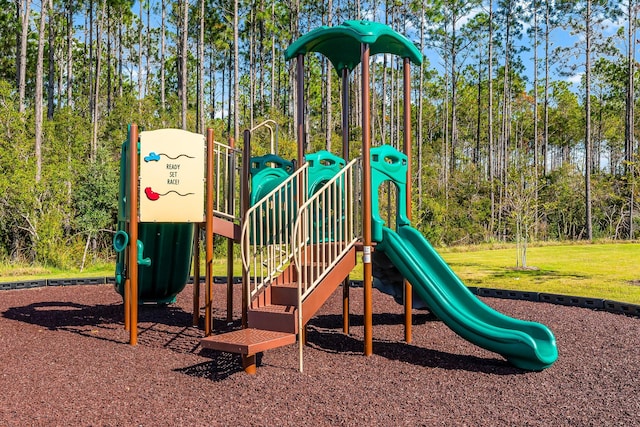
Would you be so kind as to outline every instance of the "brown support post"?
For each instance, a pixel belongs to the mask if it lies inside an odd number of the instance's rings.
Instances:
[[[207,147],[206,186],[206,195],[205,230],[205,288],[205,327],[204,325],[205,336],[211,335],[213,328],[212,308],[213,290],[212,284],[213,244],[213,174],[214,167],[213,164],[213,129],[208,128],[206,137]]]
[[[124,328],[126,331],[130,331],[130,288],[131,284],[130,283],[130,278],[125,278],[124,289]]]
[[[350,108],[349,101],[349,92],[350,88],[349,83],[349,70],[345,67],[342,71],[342,141],[343,145],[342,150],[343,159],[348,162],[350,154],[349,139],[350,130],[349,123]]]
[[[306,139],[305,136],[304,109],[304,54],[299,54],[297,58],[297,126],[298,132],[297,139],[298,145],[297,154],[298,168],[302,165],[304,157],[304,147]]]
[[[195,224],[194,249],[193,279],[193,318],[192,322],[193,326],[198,326],[200,316],[199,312],[200,296],[200,241],[199,237],[200,233],[200,224]]]
[[[130,127],[129,146],[129,165],[130,169],[129,204],[129,277],[130,284],[129,299],[129,307],[125,308],[130,311],[129,317],[130,321],[130,345],[137,345],[138,302],[138,265],[137,261],[138,255],[137,243],[138,239],[138,141],[139,136],[137,124],[132,123]]]
[[[233,246],[234,244],[233,239],[227,239],[227,289],[226,287],[227,295],[227,314],[226,318],[227,322],[232,322],[233,318],[233,283],[234,279],[233,270],[234,263],[233,252]]]
[[[342,151],[343,159],[349,163],[349,80],[349,71],[346,67],[342,69]],[[348,275],[343,282],[343,332],[348,335],[350,327],[349,310],[350,286],[350,279]],[[352,205],[353,195],[349,195],[347,202],[351,207]]]
[[[233,259],[233,239],[227,239],[227,319],[226,317],[227,322],[232,322],[233,318],[233,268],[234,264]],[[233,196],[235,195],[235,174],[234,176],[235,164],[233,154],[230,153],[230,156],[228,160],[228,204],[227,209],[229,212],[233,212],[235,201]],[[230,147],[235,149],[235,142],[234,138],[230,138],[229,143]]]
[[[404,58],[403,68],[404,74],[403,78],[404,84],[404,152],[407,157],[406,199],[406,214],[408,219],[411,220],[411,193],[412,189],[411,182],[412,178],[411,165],[411,145],[412,141],[411,134],[411,99],[410,64],[409,58]],[[412,339],[412,287],[406,279],[404,281],[405,337],[406,343],[411,343]]]
[[[256,356],[257,355],[254,354],[250,355],[242,355],[242,366],[246,374],[255,375],[256,373]]]
[[[361,57],[362,77],[362,171],[363,180],[362,184],[363,222],[363,276],[364,298],[364,353],[367,357],[373,354],[372,337],[372,275],[371,252],[372,238],[371,221],[372,207],[370,150],[371,146],[370,123],[370,105],[369,66],[370,48],[368,44],[363,44]]]
[[[250,163],[250,145],[251,135],[249,130],[244,130],[244,140],[242,168],[241,214],[242,222],[246,221],[246,213],[249,209],[249,185]],[[242,328],[248,328],[247,316],[249,301],[248,295],[249,289],[249,277],[243,265],[242,274]]]

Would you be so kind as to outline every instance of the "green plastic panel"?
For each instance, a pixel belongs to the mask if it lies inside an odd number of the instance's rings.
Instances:
[[[308,193],[310,197],[313,194],[330,180],[337,175],[346,164],[345,160],[325,150],[322,150],[315,153],[308,154],[304,157],[309,166],[308,177]]]
[[[397,218],[397,227],[403,225],[410,224],[406,211],[406,202],[407,198],[406,189],[406,179],[408,163],[406,155],[389,145],[378,146],[370,149],[371,160],[371,178],[372,182],[371,186],[372,198],[372,237],[373,241],[378,242],[382,240],[382,227],[386,224],[380,214],[379,194],[378,189],[385,181],[391,181],[395,186],[397,190],[396,206]]]
[[[342,222],[345,218],[345,208],[346,204],[345,195],[345,178],[344,176],[336,182],[337,192],[326,191],[326,198],[331,201],[328,208],[320,203],[318,212],[314,212],[312,220],[311,237],[312,242],[318,243],[335,241],[335,237],[332,232],[331,224],[336,221]],[[308,176],[308,194],[310,198],[313,195],[338,174],[347,165],[345,160],[325,150],[322,150],[315,153],[307,154],[304,158],[309,165]]]
[[[262,203],[267,203],[263,199],[276,188],[282,184],[294,171],[294,163],[272,153],[262,156],[251,158],[250,171],[251,180],[250,205],[252,206]],[[296,207],[296,200],[288,201],[287,206],[283,206],[292,185],[295,194],[296,181],[293,181],[284,188],[279,190],[274,200],[278,210],[262,209],[262,218],[259,218],[249,237],[252,244],[263,245],[273,244],[284,241],[290,227],[283,227],[277,230],[272,225],[277,224],[284,224],[286,217],[294,214]]]

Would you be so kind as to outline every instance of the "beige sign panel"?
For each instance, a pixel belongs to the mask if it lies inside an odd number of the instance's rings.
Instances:
[[[139,210],[140,222],[204,222],[205,139],[203,135],[177,129],[160,129],[159,130],[140,132],[140,183]]]

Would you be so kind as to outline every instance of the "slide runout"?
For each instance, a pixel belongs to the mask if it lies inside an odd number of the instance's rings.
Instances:
[[[400,227],[398,233],[383,226],[383,239],[376,249],[385,251],[393,263],[412,284],[417,293],[426,301],[433,313],[443,321],[455,332],[464,338],[481,347],[502,354],[513,365],[526,370],[542,370],[552,365],[557,358],[557,350],[555,338],[547,327],[538,323],[511,318],[489,307],[472,294],[420,233],[412,227],[406,225]]]

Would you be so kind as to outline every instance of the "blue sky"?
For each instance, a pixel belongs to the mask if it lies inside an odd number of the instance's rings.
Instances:
[[[531,49],[532,41],[527,37],[526,30],[532,23],[523,21],[523,39],[518,43],[531,48],[528,52],[520,53],[530,87],[533,80],[533,53]],[[570,34],[566,29],[557,28],[552,31],[552,49],[558,46],[573,46],[579,40],[579,36]],[[552,65],[553,80],[563,79],[572,83],[574,89],[578,90],[583,71],[579,69],[576,73],[570,76],[559,76],[557,65]],[[430,65],[441,73],[443,72],[443,60],[435,50],[425,48],[424,52],[429,61]],[[623,16],[617,22],[607,21],[603,23],[603,33],[606,38],[614,35],[618,28],[625,25]],[[378,10],[371,10],[362,18],[384,22],[384,10],[381,6]],[[477,14],[483,12],[483,8],[476,8],[470,12],[466,18],[460,21],[460,25],[464,25]],[[419,41],[417,28],[409,27],[406,35],[415,42]],[[151,15],[151,26],[160,27],[160,16]],[[517,0],[524,9],[530,9],[532,2],[525,0]],[[569,58],[569,62],[580,64],[584,61],[583,56]],[[139,3],[136,1],[132,8],[133,13],[137,15],[139,11]],[[538,57],[543,58],[544,53],[543,46],[539,46]],[[496,52],[497,61],[501,60],[501,52]],[[543,67],[539,67],[539,77],[542,77]],[[626,52],[626,47],[622,44],[619,49]]]

